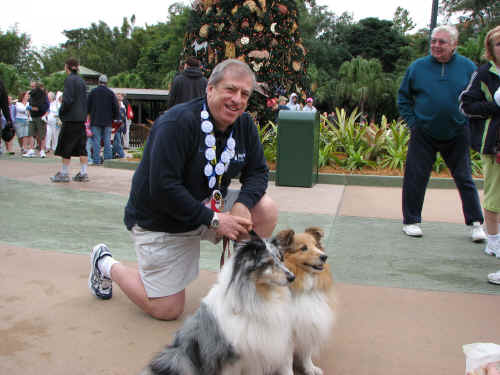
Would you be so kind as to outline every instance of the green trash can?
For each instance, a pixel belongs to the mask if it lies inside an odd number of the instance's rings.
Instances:
[[[285,110],[280,110],[278,120],[278,137],[277,160],[276,185],[281,186],[306,187],[312,187],[318,180],[319,130],[320,132],[319,112],[300,112]]]

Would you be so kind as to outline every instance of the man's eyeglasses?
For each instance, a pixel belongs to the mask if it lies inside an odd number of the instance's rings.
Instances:
[[[450,43],[449,42],[449,41],[442,39],[433,39],[435,38],[431,39],[431,44],[445,45]]]

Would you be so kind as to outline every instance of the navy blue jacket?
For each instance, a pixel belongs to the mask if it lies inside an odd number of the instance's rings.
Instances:
[[[500,134],[500,108],[494,100],[494,95],[500,86],[500,74],[493,63],[486,63],[479,68],[473,75],[469,85],[465,91],[460,95],[461,108],[466,115],[470,117],[471,135],[471,147],[478,152],[485,154],[494,154],[499,150]]]
[[[185,70],[174,78],[169,95],[168,108],[170,108],[177,104],[183,103],[193,99],[205,96],[205,93],[207,85],[207,80],[203,75],[199,67],[187,67]]]
[[[88,99],[88,112],[90,116],[90,122],[91,126],[111,127],[114,119],[119,119],[119,113],[118,102],[114,92],[104,85],[99,85],[90,92]]]
[[[438,140],[450,140],[465,129],[467,122],[467,118],[459,109],[458,97],[466,87],[476,67],[473,62],[465,57],[455,53],[447,63],[440,63],[431,55],[418,59],[412,63],[407,70],[398,92],[398,106],[400,114],[405,120],[410,128],[416,126],[421,128],[429,135]]]
[[[214,213],[201,202],[210,195],[207,178],[204,174],[204,168],[207,163],[205,156],[205,135],[201,129],[200,113],[202,108],[204,97],[174,106],[156,120],[148,137],[142,159],[133,177],[130,195],[125,210],[125,224],[129,230],[136,224],[150,231],[177,233],[193,230],[203,224],[208,225]],[[235,155],[222,179],[222,192],[224,196],[231,179],[239,175],[242,185],[237,201],[251,209],[261,198],[267,189],[268,179],[268,171],[257,129],[249,115],[245,113],[224,133],[216,132],[217,148],[217,160],[219,160],[222,150],[231,131],[236,142]]]

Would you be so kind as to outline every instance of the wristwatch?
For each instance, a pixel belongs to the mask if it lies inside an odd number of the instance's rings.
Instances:
[[[219,220],[217,212],[214,212],[214,214],[210,222],[210,226],[209,224],[210,229],[212,229],[216,230],[219,226],[220,223]]]

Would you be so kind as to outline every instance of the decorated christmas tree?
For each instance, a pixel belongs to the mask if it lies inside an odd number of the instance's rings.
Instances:
[[[248,109],[258,121],[262,122],[274,118],[272,112],[268,105],[269,99],[282,95],[288,97],[294,92],[305,100],[307,83],[306,70],[306,51],[300,38],[298,20],[298,12],[295,0],[196,0],[193,4],[193,10],[185,38],[184,49],[181,57],[194,56],[200,60],[207,76],[218,63],[231,57],[246,62],[255,72],[258,83],[257,93],[252,96]]]

